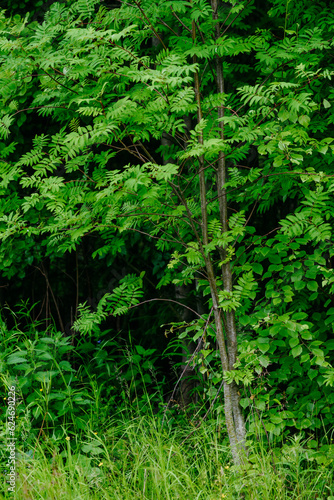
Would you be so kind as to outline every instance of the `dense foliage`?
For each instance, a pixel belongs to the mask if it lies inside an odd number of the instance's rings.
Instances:
[[[165,328],[171,338],[169,352],[178,353],[196,343],[190,363],[196,366],[200,385],[195,390],[204,402],[213,401],[224,383],[226,422],[235,462],[239,461],[236,444],[244,441],[243,415],[246,419],[248,446],[261,433],[270,439],[298,430],[320,440],[333,425],[334,341],[333,204],[333,168],[332,51],[333,11],[324,3],[275,0],[271,2],[142,1],[110,6],[97,0],[70,3],[52,3],[42,23],[27,16],[1,14],[0,63],[0,171],[0,272],[13,308],[21,286],[23,300],[40,298],[45,319],[53,314],[61,333],[54,337],[44,335],[18,340],[14,352],[4,323],[1,334],[6,350],[2,353],[1,375],[6,384],[16,376],[26,405],[31,407],[40,426],[46,414],[50,428],[59,427],[59,418],[67,415],[86,426],[89,419],[83,388],[74,388],[73,372],[88,363],[90,351],[95,355],[87,376],[100,378],[101,397],[116,400],[124,376],[116,371],[129,364],[116,334],[135,338],[132,358],[153,394],[159,382],[150,373],[166,346]],[[46,290],[31,293],[36,267],[40,271]],[[127,368],[124,380],[140,388],[141,380]],[[72,294],[66,289],[65,274],[75,282]],[[71,407],[72,390],[81,406]],[[34,383],[43,383],[43,395],[39,395]],[[83,364],[68,353],[75,350]],[[96,343],[105,338],[104,350]],[[167,375],[166,364],[158,368]],[[185,317],[182,303],[190,313]]]

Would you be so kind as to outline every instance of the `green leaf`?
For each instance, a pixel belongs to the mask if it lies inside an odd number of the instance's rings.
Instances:
[[[269,338],[259,337],[256,342],[257,344],[258,349],[263,353],[266,353],[270,348],[270,340]]]
[[[255,399],[255,407],[261,411],[265,411],[266,407],[266,402],[262,399]]]
[[[310,122],[310,117],[307,115],[302,115],[300,116],[299,116],[298,120],[301,125],[305,127],[308,127]]]
[[[18,355],[19,354],[13,354],[9,356],[8,356],[7,360],[7,364],[15,364],[26,363],[27,361],[27,359],[23,357]]]
[[[307,288],[312,291],[317,291],[318,289],[318,283],[315,281],[308,281],[307,284]]]
[[[250,398],[242,398],[241,397],[240,402],[241,407],[245,409],[246,408],[251,405],[252,402]]]
[[[302,319],[306,319],[308,317],[307,313],[303,312],[298,312],[293,314],[292,319],[297,321]]]
[[[57,370],[50,370],[52,371],[47,371],[35,373],[34,375],[34,379],[39,382],[44,383],[50,383],[51,379],[59,373]]]
[[[253,263],[252,265],[253,273],[254,271],[257,275],[258,274],[262,275],[263,273],[263,266],[261,264],[257,263]]]
[[[272,432],[274,431],[276,426],[272,423],[267,421],[268,422],[264,422],[265,427],[268,432]]]
[[[102,448],[96,444],[93,444],[89,443],[88,444],[84,444],[81,448],[83,452],[87,454],[91,453],[93,455],[99,455],[103,453],[105,453],[104,452],[103,448]]]
[[[304,428],[309,428],[312,424],[313,423],[309,420],[311,419],[306,418],[301,421],[300,426],[299,428],[303,429]]]
[[[299,346],[294,347],[291,351],[292,356],[295,357],[299,356],[302,352],[302,346],[298,345]]]
[[[289,344],[291,348],[293,348],[299,344],[299,340],[297,336],[296,338],[292,338],[289,340]]]
[[[300,334],[303,339],[308,340],[312,340],[313,338],[312,334],[308,331],[307,330],[303,330]]]
[[[242,316],[238,318],[241,325],[245,326],[249,324],[250,320],[249,316],[245,316],[247,315],[243,316]]]
[[[135,345],[135,348],[138,354],[143,355],[145,355],[146,351],[145,348],[144,348],[140,345]]]
[[[59,364],[59,366],[62,370],[67,371],[74,371],[74,370],[71,365],[68,361],[60,361]]]
[[[259,359],[260,364],[265,367],[265,368],[269,366],[270,362],[269,358],[266,356],[259,356],[258,361]]]
[[[306,284],[304,281],[296,281],[294,284],[294,288],[299,291],[300,290],[304,289]]]
[[[309,369],[307,373],[310,379],[312,380],[318,375],[318,371],[313,369]]]
[[[273,415],[273,416],[270,417],[272,422],[277,425],[282,423],[283,422],[283,418],[282,417]]]

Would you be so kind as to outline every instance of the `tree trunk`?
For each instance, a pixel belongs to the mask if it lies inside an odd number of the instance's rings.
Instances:
[[[216,332],[223,373],[233,369],[237,352],[237,338],[234,312],[227,312],[225,319],[225,334],[223,327],[223,312],[220,308],[216,277],[210,255],[204,250],[209,243],[208,230],[207,197],[205,180],[204,157],[200,155],[198,173],[199,181],[201,212],[202,238],[200,249],[205,262],[213,307]],[[245,427],[244,420],[239,403],[239,395],[236,383],[228,384],[224,382],[225,419],[234,465],[241,465],[245,458]],[[224,187],[226,175],[226,167],[224,155],[220,151],[217,169],[217,187],[220,216],[223,232],[228,231],[227,218],[227,201]],[[224,290],[232,292],[232,273],[228,262],[225,262],[222,270],[223,276]],[[199,75],[195,71],[195,91],[197,106],[197,122],[201,123],[202,117]],[[217,56],[216,72],[217,86],[217,92],[222,93],[224,84],[221,62]],[[192,38],[194,44],[196,39],[196,23],[192,21]],[[225,249],[220,249],[221,260],[226,261]],[[213,3],[214,19],[217,19],[217,3]],[[224,137],[223,123],[220,122],[220,133],[222,140]],[[203,145],[203,132],[199,136],[199,143]],[[223,115],[223,107],[218,109],[219,117]],[[195,55],[192,62],[197,63]],[[215,36],[219,35],[219,26]]]
[[[227,232],[228,228],[227,199],[225,187],[226,179],[226,164],[224,152],[220,150],[217,166],[217,190],[219,205],[220,220],[223,232]],[[237,439],[238,444],[244,446],[246,431],[244,417],[239,403],[240,399],[237,384],[233,381],[230,385],[233,415]],[[237,336],[235,316],[235,312],[233,310],[225,312],[225,327],[226,333],[229,364],[229,370],[233,370],[237,354]],[[231,267],[224,248],[220,248],[220,256],[223,263],[222,268],[223,285],[225,291],[232,292],[232,286],[233,280]],[[218,54],[216,57],[216,79],[217,93],[224,94],[224,85],[223,64],[221,59]],[[216,41],[220,36],[220,25],[218,19],[218,0],[212,0],[213,18],[215,24],[215,35]],[[220,134],[220,138],[224,141],[224,122],[219,120]],[[218,109],[218,118],[224,118],[224,107],[222,104]]]

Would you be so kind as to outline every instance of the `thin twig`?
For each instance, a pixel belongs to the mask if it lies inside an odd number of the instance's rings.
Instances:
[[[39,440],[40,437],[43,429],[44,424],[47,414],[47,412],[46,412],[43,419],[36,442],[36,443],[33,454],[33,458],[34,460],[35,453]]]
[[[211,315],[213,310],[213,308],[211,308],[210,312],[205,325],[202,336],[201,336],[195,349],[190,359],[188,360],[187,361],[185,366],[174,387],[173,393],[172,394],[164,410],[162,424],[162,428],[164,423],[166,413],[170,404],[174,397],[177,388],[183,377],[183,376],[187,370],[189,365],[194,358],[200,347],[210,320]]]

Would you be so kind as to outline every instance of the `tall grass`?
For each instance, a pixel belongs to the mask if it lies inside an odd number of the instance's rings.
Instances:
[[[70,439],[64,438],[62,443],[54,443],[52,439],[45,437],[27,451],[18,450],[18,473],[15,498],[19,500],[37,500],[41,499],[56,500],[86,500],[90,499],[123,500],[173,500],[177,499],[192,500],[252,499],[257,500],[285,499],[308,500],[313,499],[334,500],[333,463],[322,464],[308,459],[307,447],[297,439],[270,453],[262,446],[250,450],[250,463],[245,471],[239,472],[231,465],[229,449],[218,440],[216,420],[206,422],[184,442],[185,437],[194,429],[186,426],[160,429],[160,419],[153,416],[141,416],[139,412],[131,420],[121,415],[106,422],[102,429],[93,430]],[[3,480],[1,490],[2,498],[9,498],[12,494],[6,493],[7,485]]]

